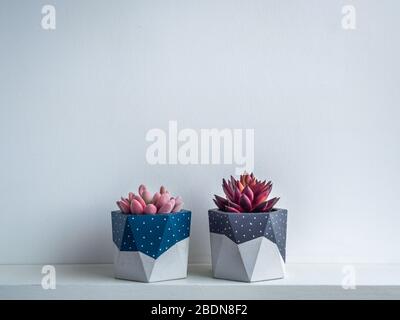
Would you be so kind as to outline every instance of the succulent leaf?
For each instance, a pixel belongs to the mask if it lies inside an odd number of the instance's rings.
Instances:
[[[156,207],[159,209],[169,202],[170,198],[168,194],[164,193],[159,197],[159,198],[156,204]]]
[[[146,207],[145,207],[143,212],[146,214],[156,214],[157,212],[157,207],[153,204],[147,204]]]
[[[133,199],[130,205],[131,214],[132,213],[139,214],[143,213],[143,211],[144,207],[142,206],[140,202],[135,199]]]
[[[159,192],[156,192],[153,196],[153,198],[151,202],[154,204],[156,204],[161,195]]]
[[[254,194],[250,187],[248,185],[243,189],[242,193],[246,195],[249,199],[251,203],[254,199]]]
[[[152,202],[152,198],[153,198],[151,193],[147,190],[145,190],[142,195],[142,197],[144,201],[146,204],[150,204]]]
[[[270,211],[277,202],[278,202],[279,198],[280,197],[277,197],[273,198],[267,201],[265,209],[265,211]]]
[[[121,201],[117,201],[117,204],[120,209],[123,213],[130,213],[130,206],[125,204],[125,203]]]
[[[240,211],[232,207],[228,206],[226,206],[225,211],[231,212],[240,213]]]
[[[168,202],[166,203],[161,207],[160,208],[158,211],[158,213],[170,213],[172,211],[173,207],[171,202]]]
[[[249,198],[244,194],[243,193],[240,197],[239,202],[240,206],[243,208],[245,212],[250,212],[252,208],[251,202]]]
[[[138,189],[138,192],[141,197],[143,193],[146,189],[146,186],[142,184],[141,184]]]
[[[135,195],[132,201],[135,200],[139,202],[141,205],[143,209],[146,205],[145,201],[143,200],[141,196],[137,195]]]

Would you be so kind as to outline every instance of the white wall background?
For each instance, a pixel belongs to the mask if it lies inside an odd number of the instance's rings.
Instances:
[[[168,120],[177,120],[179,128],[255,128],[255,174],[275,181],[274,194],[281,196],[280,206],[289,209],[288,262],[400,262],[399,133],[400,73],[400,48],[398,39],[400,3],[394,0],[269,1],[253,0],[183,1],[161,0],[143,1],[30,1],[0,0],[0,263],[87,263],[112,261],[110,217],[116,199],[144,181],[153,189],[162,183],[183,196],[187,207],[193,211],[190,257],[191,262],[209,262],[207,209],[212,207],[212,193],[221,193],[220,179],[234,171],[234,165],[204,166],[151,166],[146,163],[146,131],[155,127],[167,130]],[[48,32],[41,28],[41,9],[43,4],[54,4],[57,11],[57,30]],[[342,5],[353,4],[357,11],[357,29],[353,31],[342,30]]]

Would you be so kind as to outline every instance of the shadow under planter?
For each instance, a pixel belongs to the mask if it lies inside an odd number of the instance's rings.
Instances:
[[[217,209],[211,209],[209,213],[210,240],[212,257],[212,267],[214,277],[224,279],[248,282],[259,281],[283,278],[285,273],[286,239],[287,213],[287,209],[275,209],[272,211],[264,213],[236,213],[224,212]]]
[[[114,261],[114,272],[116,278],[145,282],[151,282],[184,278],[187,276],[188,253],[190,232],[191,212],[186,210],[182,210],[177,213],[146,215],[139,215],[125,214],[120,211],[115,211],[111,213],[112,217],[112,227],[113,241],[115,246]]]

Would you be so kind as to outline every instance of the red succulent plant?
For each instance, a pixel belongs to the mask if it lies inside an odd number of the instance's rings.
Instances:
[[[253,173],[249,174],[245,173],[241,175],[239,181],[232,176],[227,182],[224,178],[222,186],[226,198],[216,195],[214,201],[218,208],[223,211],[230,212],[239,213],[246,212],[244,213],[257,212],[268,212],[272,210],[274,205],[278,202],[279,197],[277,197],[267,200],[272,188],[272,182],[261,181],[255,178]]]

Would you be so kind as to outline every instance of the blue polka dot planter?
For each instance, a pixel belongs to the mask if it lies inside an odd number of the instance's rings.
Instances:
[[[287,209],[276,209],[267,213],[232,213],[220,211],[217,209],[209,210],[209,218],[210,238],[212,258],[212,267],[214,277],[224,279],[248,282],[269,280],[283,278],[285,273],[286,243]]]
[[[182,210],[176,213],[149,215],[136,215],[124,214],[119,211],[112,212],[112,231],[115,250],[114,259],[114,270],[116,278],[145,282],[151,282],[184,278],[187,276],[188,251],[190,231],[191,212],[186,210]]]

